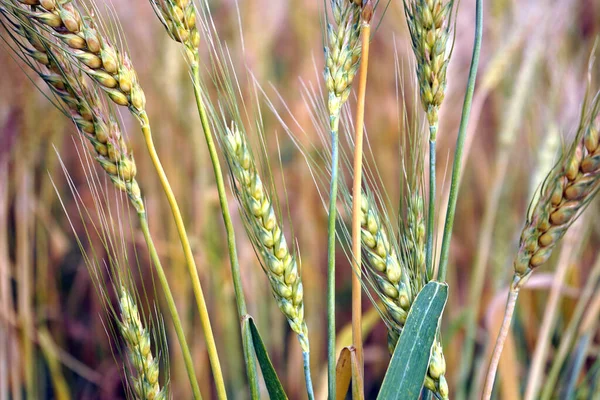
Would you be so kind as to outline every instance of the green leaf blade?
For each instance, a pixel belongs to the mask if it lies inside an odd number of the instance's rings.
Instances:
[[[419,398],[429,363],[431,350],[442,314],[445,307],[448,295],[448,288],[446,284],[433,281],[425,285],[416,298],[410,310],[405,324],[393,354],[380,391],[377,398],[383,400],[397,399],[410,400]]]
[[[268,355],[267,350],[252,317],[246,316],[243,323],[249,325],[252,336],[252,340],[254,345],[254,349],[258,360],[269,396],[270,399],[279,400],[287,400],[288,398],[272,364]]]

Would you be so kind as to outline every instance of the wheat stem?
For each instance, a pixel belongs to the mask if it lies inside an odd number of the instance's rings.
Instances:
[[[475,32],[474,43],[467,87],[462,112],[454,158],[451,185],[441,250],[437,280],[440,281],[445,281],[452,231],[456,208],[462,165],[462,157],[471,108],[479,61],[483,31],[483,11],[482,0],[476,0]]]
[[[352,328],[353,346],[355,347],[359,373],[361,377],[364,369],[361,322],[362,318],[361,297],[362,293],[361,278],[361,210],[363,139],[365,98],[369,56],[370,34],[370,22],[373,11],[370,0],[364,7],[362,16],[361,39],[362,53],[361,57],[357,99],[355,127],[355,146],[353,170],[354,171],[353,184],[352,231],[352,252],[355,264],[355,269],[352,278]],[[353,379],[353,385],[360,385],[362,379]],[[358,392],[363,394],[363,387],[357,387]]]
[[[503,320],[493,352],[488,371],[484,388],[482,395],[482,400],[489,400],[491,397],[497,370],[504,344],[508,335],[520,289],[519,285],[520,279],[515,276],[509,290],[505,312]]]
[[[434,270],[433,261],[433,242],[435,219],[435,208],[436,186],[436,147],[435,132],[437,132],[437,125],[430,127],[429,154],[430,152],[429,163],[429,192],[428,213],[427,226],[426,230],[427,234],[426,241],[426,262],[427,278],[432,279]]]
[[[200,317],[200,321],[204,332],[207,349],[211,365],[218,398],[223,399],[227,398],[224,381],[222,373],[208,311],[194,258],[179,208],[173,192],[156,151],[153,141],[149,120],[144,110],[138,116],[140,120],[141,127],[149,154],[162,186],[170,206],[184,253],[187,266]]]
[[[149,230],[147,217],[145,213],[138,213],[140,226],[146,242],[150,257],[157,273],[159,280],[165,296],[167,305],[172,319],[175,330],[183,355],[184,362],[193,393],[194,399],[202,399],[195,372],[191,353],[187,343],[181,322],[167,278],[158,255],[151,235]]]
[[[237,255],[235,233],[229,209],[223,176],[216,148],[209,123],[204,102],[202,98],[202,90],[200,84],[200,72],[197,63],[192,65],[192,71],[195,99],[210,157],[216,182],[218,195],[227,237],[227,242],[236,301],[238,315],[241,321],[243,316],[247,314],[247,309],[242,284],[239,261]],[[243,334],[248,339],[242,341],[248,381],[252,398],[259,398],[258,376],[255,362],[254,364],[252,355],[253,350],[250,327],[249,324],[242,324]]]
[[[329,200],[328,231],[328,261],[327,284],[327,302],[328,328],[327,332],[328,338],[328,394],[330,399],[333,399],[336,394],[336,348],[335,344],[336,338],[335,311],[335,266],[336,232],[337,198],[339,173],[339,140],[338,129],[331,130],[332,152],[331,164],[332,168],[331,176]]]
[[[310,370],[310,353],[308,352],[304,352],[303,350],[303,360],[304,370],[305,382],[307,391],[308,399],[310,400],[314,400],[315,397],[313,387],[311,375]]]

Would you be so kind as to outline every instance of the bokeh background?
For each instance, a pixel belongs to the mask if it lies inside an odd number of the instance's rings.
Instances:
[[[600,2],[595,0],[485,1],[483,49],[470,121],[464,173],[451,249],[449,273],[450,297],[442,325],[451,397],[467,388],[477,390],[504,306],[503,294],[512,275],[511,265],[529,200],[564,143],[572,139],[587,84],[587,65],[600,24]],[[85,149],[72,125],[36,87],[41,81],[24,73],[23,67],[5,45],[0,47],[0,376],[7,385],[0,388],[0,398],[18,394],[27,398],[54,398],[52,365],[63,376],[72,398],[99,399],[123,398],[122,368],[102,321],[105,315],[61,201],[79,235],[85,238],[84,227],[75,211],[77,206],[60,163],[68,170],[81,203],[93,209],[93,200],[78,154]],[[224,233],[212,171],[194,103],[188,72],[179,47],[168,38],[146,0],[111,1],[146,96],[158,150],[181,206],[193,244],[231,399],[247,399],[238,324]],[[216,27],[242,69],[248,68],[267,93],[279,92],[299,124],[319,143],[310,118],[312,111],[302,99],[303,82],[315,85],[322,81],[323,49],[322,33],[324,1],[277,0],[225,0],[210,1]],[[555,315],[541,369],[549,369],[586,284],[599,256],[598,202],[592,202],[582,219],[520,297],[515,325],[501,364],[498,395],[506,400],[520,398],[527,383],[543,317],[552,311]],[[326,214],[307,165],[270,111],[263,113],[266,135],[277,132],[283,160],[273,171],[276,181],[285,176],[287,195],[281,190],[282,203],[289,207],[295,235],[301,255],[313,375],[318,392],[324,394],[326,357]],[[388,197],[398,202],[402,176],[398,114],[402,99],[397,98],[398,76],[409,94],[414,92],[412,56],[401,0],[391,0],[383,17],[385,0],[375,13],[380,22],[373,36],[366,106],[368,136]],[[256,318],[275,366],[291,398],[305,398],[300,349],[275,304],[237,212],[235,198],[230,194],[246,296],[250,313]],[[204,394],[211,390],[211,378],[192,293],[174,226],[155,173],[137,173],[144,191],[152,230],[183,317]],[[454,46],[438,138],[439,210],[445,208],[450,169],[470,61],[474,26],[474,0],[462,0],[456,21]],[[592,398],[600,348],[598,310],[587,306],[585,315],[594,323],[585,331],[578,325],[566,366],[575,355],[583,357],[583,366],[574,379],[578,398]],[[365,296],[364,307],[368,323],[365,347],[366,398],[375,398],[389,360],[385,328]],[[350,269],[343,251],[339,250],[337,274],[337,322],[341,343],[348,342],[347,326],[350,321]],[[172,398],[189,398],[190,394],[176,341],[170,344]],[[135,122],[126,112],[121,117],[140,172],[152,169]],[[123,241],[138,251],[143,283],[151,284],[151,273],[141,233],[134,229]],[[25,356],[34,361],[37,394],[23,393]],[[467,369],[462,366],[469,321],[473,323],[475,361]],[[560,303],[551,311],[545,307],[552,290],[560,292]],[[599,87],[600,66],[591,68],[592,93]],[[267,150],[274,160],[279,156],[277,140],[267,140]],[[102,258],[100,243],[84,239],[86,252],[97,246]],[[411,94],[404,100],[410,110],[415,97]],[[276,102],[286,122],[292,117]],[[437,225],[443,227],[443,211]]]

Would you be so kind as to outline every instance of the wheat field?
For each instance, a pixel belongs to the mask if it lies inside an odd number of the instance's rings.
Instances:
[[[600,187],[600,48],[600,0],[515,1],[451,0],[0,0],[0,400],[39,399],[527,399],[600,399],[600,235],[596,194]]]

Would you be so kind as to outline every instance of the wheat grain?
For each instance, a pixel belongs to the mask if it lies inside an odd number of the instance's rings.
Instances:
[[[121,320],[119,323],[119,328],[127,347],[130,361],[136,373],[132,378],[132,389],[136,396],[136,399],[149,400],[162,400],[166,399],[166,390],[160,388],[159,379],[159,369],[158,360],[154,358],[152,353],[150,335],[147,329],[144,328],[140,316],[135,300],[123,285],[120,289],[119,303],[121,315]]]
[[[256,249],[262,260],[262,266],[269,280],[273,294],[280,309],[286,317],[291,328],[298,336],[303,352],[309,352],[309,346],[307,326],[304,316],[303,287],[295,254],[290,251],[275,212],[273,204],[267,191],[258,173],[253,156],[248,146],[245,136],[236,125],[232,124],[231,128],[227,128],[223,142],[226,156],[236,183],[236,193],[245,219],[248,233]]]

